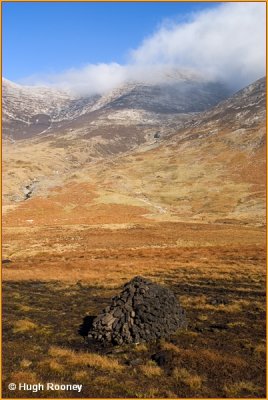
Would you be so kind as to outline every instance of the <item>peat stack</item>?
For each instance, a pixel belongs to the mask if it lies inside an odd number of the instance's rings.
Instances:
[[[148,342],[162,337],[166,337],[175,332],[178,328],[186,326],[186,321],[185,314],[178,302],[174,294],[170,290],[142,277],[137,276],[129,282],[125,284],[122,291],[119,295],[112,298],[111,305],[105,308],[100,315],[95,318],[88,336],[93,339],[109,344],[120,345],[124,343],[133,343]]]

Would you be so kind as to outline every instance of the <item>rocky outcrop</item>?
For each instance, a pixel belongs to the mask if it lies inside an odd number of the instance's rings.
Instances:
[[[166,337],[175,332],[178,328],[186,326],[186,317],[175,296],[170,290],[142,277],[135,277],[128,283],[124,287],[121,293],[113,298],[110,306],[106,307],[104,311],[93,320],[92,328],[89,333],[89,338],[95,339],[104,343],[110,343],[120,345],[124,343],[131,343],[148,342],[162,337]]]

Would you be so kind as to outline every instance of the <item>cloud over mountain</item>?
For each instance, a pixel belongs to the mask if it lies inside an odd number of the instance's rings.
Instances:
[[[186,22],[167,21],[152,35],[144,40],[137,49],[130,50],[128,64],[122,65],[117,63],[101,64],[91,64],[78,68],[73,68],[56,75],[37,77],[30,77],[25,80],[26,83],[51,85],[66,89],[76,94],[85,95],[97,93],[103,93],[127,81],[143,80],[149,82],[161,82],[166,79],[172,79],[172,72],[178,69],[210,79],[223,80],[235,89],[244,86],[265,74],[265,3],[241,2],[239,3],[223,3],[214,8],[191,15]]]

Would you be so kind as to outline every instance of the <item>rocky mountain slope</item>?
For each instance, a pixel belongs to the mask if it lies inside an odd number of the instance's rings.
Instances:
[[[66,119],[66,113],[69,118],[73,118],[77,112],[81,114],[84,104],[91,104],[95,99],[95,97],[87,99],[76,99],[63,91],[45,87],[25,86],[18,85],[3,78],[2,88],[3,96],[2,95],[3,111],[3,135],[8,138],[15,139],[20,139],[32,137],[47,130],[51,126],[52,122]]]
[[[177,220],[260,224],[264,224],[265,188],[265,79],[263,78],[218,104],[219,98],[227,96],[221,85],[188,82],[184,80],[180,90],[170,90],[168,96],[163,85],[162,97],[155,85],[129,85],[119,88],[104,96],[87,99],[74,99],[63,93],[53,92],[52,101],[58,96],[60,106],[57,111],[44,101],[46,89],[41,97],[37,97],[35,109],[25,103],[17,94],[12,96],[4,91],[3,103],[5,115],[4,124],[4,203],[8,209],[23,200],[28,200],[37,196],[46,198],[56,186],[71,188],[72,182],[79,186],[89,183],[95,187],[96,203],[124,205],[147,208],[147,218]],[[44,130],[39,132],[27,118],[35,118],[42,111],[50,120]],[[19,119],[19,112],[25,126],[25,133],[17,127],[11,133],[10,126]],[[21,98],[31,102],[31,96],[27,97],[27,89]],[[215,107],[207,109],[211,102],[218,103]],[[76,200],[79,205],[79,193]]]
[[[114,179],[113,187],[114,193],[120,193],[125,196],[132,196],[151,207],[151,212],[154,217],[163,218],[216,222],[221,223],[265,223],[265,186],[266,156],[265,152],[266,134],[266,82],[263,78],[237,93],[210,110],[196,116],[173,135],[158,146],[114,162],[112,168],[102,166],[102,175],[99,170],[95,178],[100,184],[107,185]]]
[[[64,92],[50,88],[38,87],[26,87],[15,84],[5,79],[3,81],[3,133],[5,138],[20,139],[50,134],[64,135],[69,131],[79,130],[78,135],[83,136],[87,135],[94,136],[102,135],[102,129],[116,125],[131,125],[137,128],[139,124],[153,125],[159,128],[169,120],[174,118],[174,114],[185,114],[203,111],[227,97],[230,92],[224,85],[216,82],[206,82],[199,79],[191,79],[184,77],[177,77],[163,84],[128,83],[104,95],[94,95],[87,97],[74,97]],[[114,131],[108,136],[113,138]],[[141,133],[140,140],[145,136]]]

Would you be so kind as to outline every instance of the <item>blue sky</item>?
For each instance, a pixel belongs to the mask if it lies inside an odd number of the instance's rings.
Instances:
[[[29,76],[44,74],[56,74],[71,68],[79,68],[89,64],[106,63],[115,62],[121,64],[127,63],[130,50],[138,47],[145,38],[153,34],[166,19],[175,22],[183,22],[192,13],[218,6],[218,3],[189,3],[185,2],[177,3],[162,2],[144,3],[86,3],[82,2],[62,3],[3,2],[3,75],[10,80],[17,81]]]
[[[226,83],[234,89],[238,89],[265,75],[266,6],[265,2],[105,2],[47,2],[3,2],[3,74],[6,78],[23,84],[53,86],[80,95],[87,95],[106,92],[127,82],[139,81],[156,83],[181,73],[208,80],[219,80]]]

